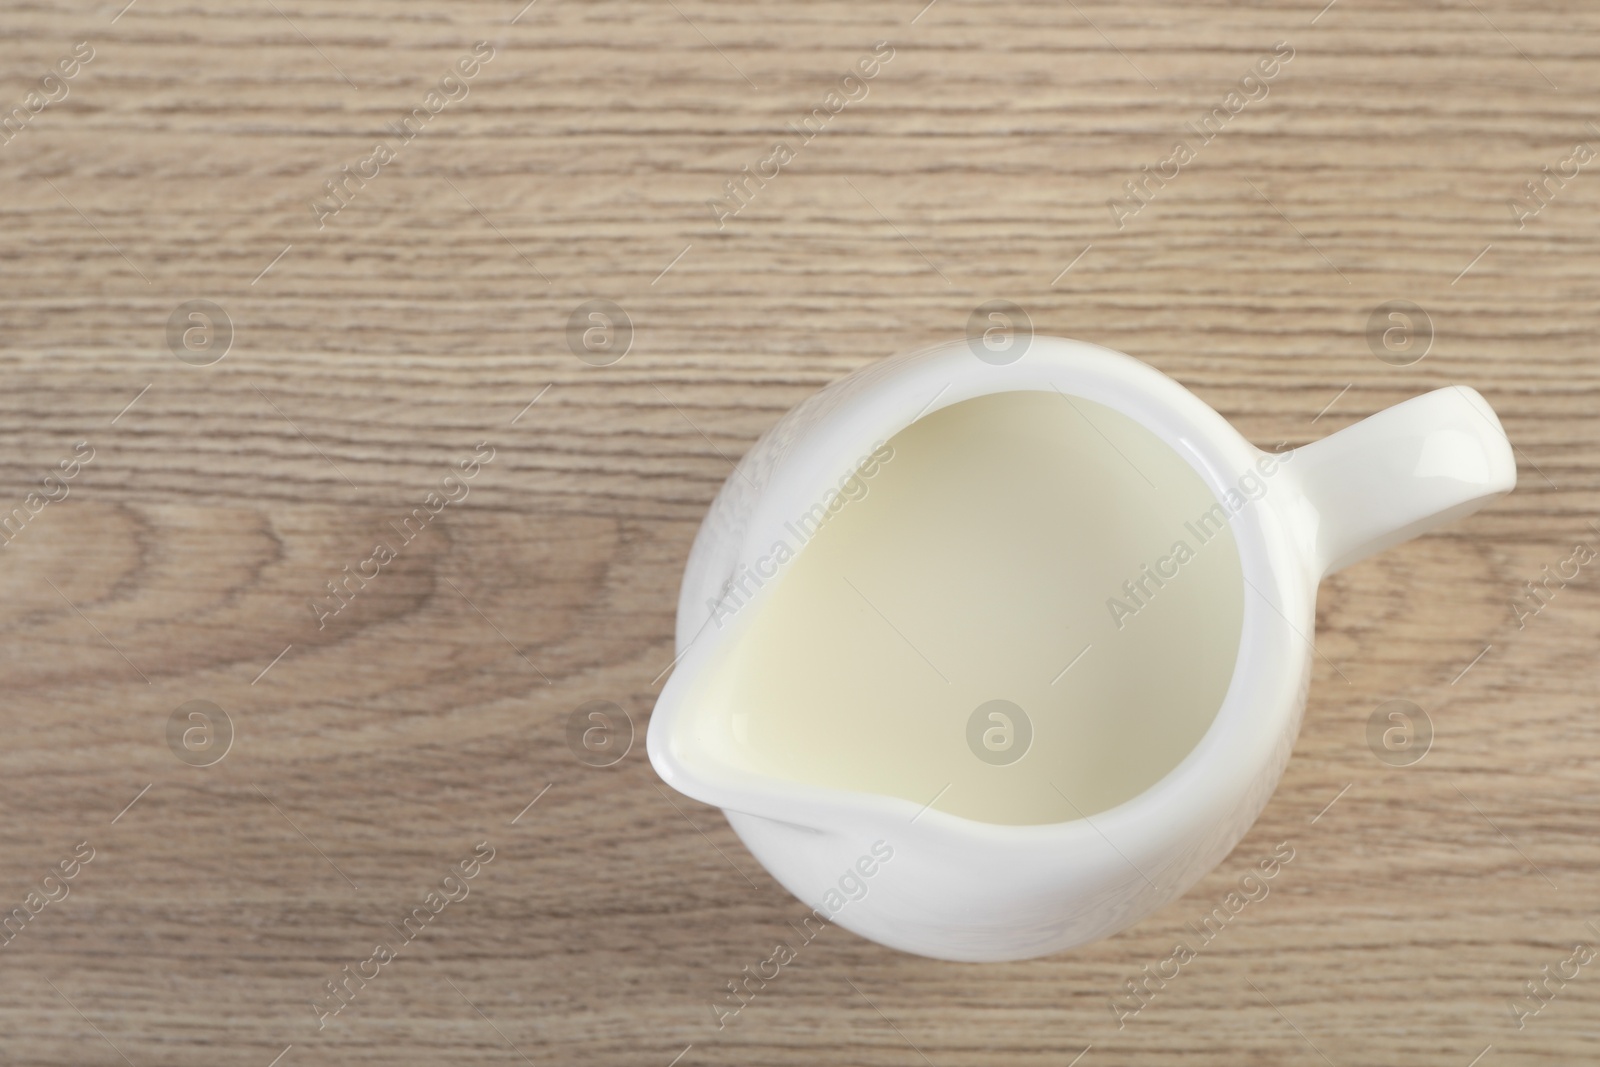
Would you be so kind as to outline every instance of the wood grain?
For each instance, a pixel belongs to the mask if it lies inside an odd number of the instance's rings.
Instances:
[[[19,1064],[992,1064],[1565,1064],[1588,1061],[1600,1021],[1600,979],[1587,967],[1521,1028],[1507,1004],[1600,924],[1595,647],[1600,607],[1588,568],[1520,629],[1508,604],[1578,542],[1600,543],[1595,176],[1584,170],[1520,227],[1506,202],[1582,143],[1600,146],[1600,13],[1581,3],[1085,4],[601,2],[186,3],[15,4],[0,13],[6,114],[80,40],[96,54],[0,151],[0,513],[22,505],[81,439],[95,450],[63,498],[30,515],[0,555],[0,913],[18,906],[81,841],[95,858],[0,951],[0,1061]],[[1338,575],[1321,589],[1316,680],[1295,758],[1263,818],[1230,859],[1184,898],[1118,937],[1050,960],[972,967],[911,958],[829,929],[725,1031],[707,1003],[804,910],[754,864],[717,813],[658,787],[641,740],[671,649],[676,582],[699,518],[736,458],[787,408],[826,382],[894,351],[961,334],[975,305],[1015,300],[1040,331],[1092,340],[1143,358],[1194,389],[1262,446],[1310,441],[1422,390],[1457,381],[1484,391],[1519,449],[1520,489],[1481,514]],[[1109,1001],[1282,841],[1296,852],[1274,887],[1120,1030]],[[496,850],[470,887],[321,1030],[310,1005],[482,840]],[[1119,230],[1106,205],[1283,40],[1295,58]],[[484,440],[496,457],[340,614],[320,629],[312,602]],[[880,39],[896,51],[853,103],[720,228],[705,203],[771,150]],[[480,40],[495,58],[320,229],[310,206]],[[627,710],[641,742],[614,768],[583,767],[564,742],[569,712],[598,698]],[[1389,698],[1416,700],[1437,731],[1425,761],[1392,769],[1367,749],[1367,718]],[[567,347],[568,315],[597,297],[623,305],[636,332],[624,360],[591,367]],[[1397,298],[1425,307],[1437,335],[1423,361],[1391,367],[1367,343],[1372,309]],[[191,699],[225,708],[237,735],[220,763],[193,768],[168,749],[168,718]],[[167,319],[191,299],[220,304],[235,330],[225,359],[194,367],[168,349]]]

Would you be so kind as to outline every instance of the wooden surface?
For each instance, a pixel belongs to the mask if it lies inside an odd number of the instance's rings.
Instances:
[[[1596,175],[1585,169],[1520,228],[1507,200],[1599,136],[1600,11],[1580,3],[1116,4],[613,3],[243,3],[9,4],[0,16],[6,109],[85,39],[95,56],[0,152],[0,511],[20,507],[82,439],[95,454],[0,554],[0,911],[15,908],[83,841],[95,857],[0,950],[0,1063],[80,1065],[545,1064],[1194,1064],[1567,1064],[1591,1060],[1600,1020],[1600,964],[1586,967],[1520,1029],[1508,1003],[1600,932],[1595,640],[1600,614],[1593,563],[1519,629],[1509,604],[1580,541],[1597,546]],[[1296,755],[1263,818],[1230,858],[1185,897],[1118,937],[1057,958],[981,967],[914,959],[829,929],[724,1031],[707,1005],[804,910],[746,854],[718,813],[658,787],[641,741],[671,648],[675,587],[698,520],[735,459],[786,409],[825,383],[894,351],[961,334],[975,305],[996,298],[1021,304],[1036,328],[1122,349],[1177,377],[1264,447],[1312,440],[1412,394],[1455,381],[1484,391],[1519,449],[1520,489],[1478,515],[1336,576],[1321,589],[1314,688]],[[1273,887],[1121,1030],[1109,1003],[1281,841],[1295,850]],[[1106,205],[1283,40],[1295,57],[1119,231]],[[469,486],[323,629],[310,604],[484,440],[496,451]],[[496,858],[322,1030],[311,1005],[483,840]],[[319,230],[310,204],[483,39],[495,58]],[[707,202],[814,110],[880,39],[895,50],[867,87],[720,229]],[[639,741],[614,768],[581,765],[564,739],[573,708],[613,700],[630,715]],[[567,345],[567,317],[588,299],[615,300],[634,323],[632,350],[609,367],[583,363]],[[1367,746],[1373,709],[1399,697],[1423,707],[1437,736],[1420,764],[1388,767]],[[1390,299],[1423,306],[1437,334],[1425,359],[1401,368],[1374,357],[1368,316]],[[191,299],[220,304],[235,332],[225,359],[195,367],[168,348],[167,319]],[[188,766],[166,734],[175,709],[195,699],[224,708],[237,735],[220,763]]]

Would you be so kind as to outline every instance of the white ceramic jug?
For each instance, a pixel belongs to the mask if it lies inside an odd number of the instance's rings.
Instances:
[[[1285,767],[1301,721],[1312,666],[1315,593],[1321,577],[1482,506],[1515,486],[1514,455],[1495,414],[1477,391],[1455,385],[1413,398],[1281,458],[1254,448],[1212,409],[1169,377],[1128,356],[1082,342],[1036,336],[1021,359],[997,365],[962,341],[902,355],[854,372],[795,407],[751,449],[728,479],[702,525],[688,562],[678,607],[676,637],[680,660],[658,701],[648,731],[648,754],[660,777],[680,792],[721,809],[749,850],[776,879],[819,915],[883,945],[932,957],[966,961],[1012,960],[1050,954],[1114,933],[1181,895],[1231,851],[1265,806]],[[1278,462],[1271,493],[1229,518],[1245,584],[1242,631],[1226,696],[1200,741],[1165,777],[1127,801],[1082,819],[1042,825],[1001,825],[964,818],[898,797],[841,790],[753,772],[728,755],[733,746],[688,714],[702,672],[735,644],[777,582],[765,581],[729,625],[708,625],[714,602],[783,535],[784,524],[817,500],[876,445],[940,408],[987,394],[1045,389],[1096,402],[1134,419],[1187,461],[1220,503],[1252,472]]]

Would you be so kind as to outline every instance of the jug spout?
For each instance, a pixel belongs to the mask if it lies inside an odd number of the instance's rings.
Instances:
[[[1307,533],[1317,575],[1324,576],[1464,515],[1515,488],[1516,468],[1512,448],[1494,411],[1478,392],[1468,387],[1448,386],[1403,402],[1294,452],[1293,476],[1300,490],[1295,504]]]

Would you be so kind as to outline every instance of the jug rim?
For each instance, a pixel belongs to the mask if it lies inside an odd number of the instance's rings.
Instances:
[[[710,627],[710,614],[678,650],[679,658],[657,701],[646,737],[650,761],[664,781],[678,791],[713,806],[820,831],[856,830],[865,820],[881,827],[903,823],[918,836],[935,835],[971,842],[1060,845],[1087,838],[1168,843],[1196,825],[1194,798],[1228,796],[1235,807],[1261,807],[1288,756],[1309,676],[1315,582],[1293,521],[1294,479],[1285,478],[1277,500],[1270,491],[1228,517],[1241,570],[1243,609],[1238,646],[1226,691],[1203,735],[1176,765],[1137,794],[1107,809],[1059,822],[1025,824],[993,823],[957,815],[887,794],[819,785],[760,774],[708,757],[689,763],[678,749],[685,698],[718,651],[737,637],[775,582],[760,588],[728,629]],[[957,402],[997,393],[1051,389],[1105,405],[1138,422],[1184,459],[1219,504],[1261,457],[1275,456],[1250,444],[1220,414],[1171,377],[1132,357],[1092,343],[1035,335],[1022,358],[1002,366],[982,361],[964,341],[935,344],[863,368],[874,379],[835,401],[766,475],[739,544],[738,559],[753,560],[785,512],[776,502],[812,499],[875,441],[886,440],[912,423]],[[687,586],[678,613],[693,602]],[[863,371],[828,386],[839,390]],[[1292,451],[1278,454],[1279,462],[1292,463]]]

